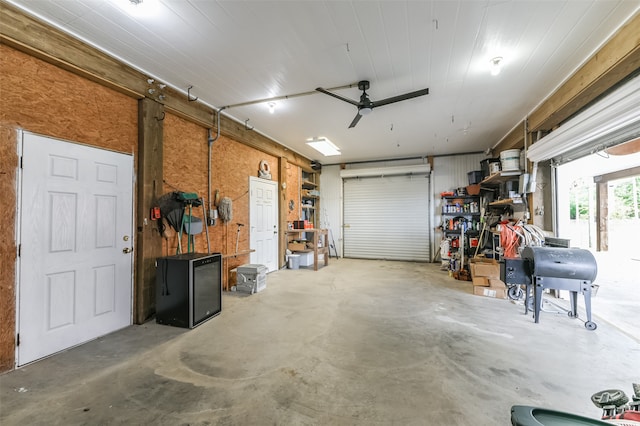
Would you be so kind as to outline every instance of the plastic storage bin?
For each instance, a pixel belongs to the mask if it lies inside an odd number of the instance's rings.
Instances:
[[[469,185],[473,185],[477,184],[481,182],[483,178],[483,172],[480,170],[476,170],[478,171],[474,171],[468,172],[468,177]]]

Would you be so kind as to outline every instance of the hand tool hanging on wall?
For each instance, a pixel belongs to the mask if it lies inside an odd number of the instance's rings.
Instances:
[[[208,227],[209,222],[207,216],[205,205],[204,198],[200,198],[203,210],[203,220],[206,236],[207,250],[207,254],[211,253],[210,245],[210,241]]]
[[[238,251],[239,245],[239,240],[241,227],[245,226],[243,225],[245,224],[237,223],[238,228],[237,229],[237,234],[236,241],[235,252],[237,255]]]

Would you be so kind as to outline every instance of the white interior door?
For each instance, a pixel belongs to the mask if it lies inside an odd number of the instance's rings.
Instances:
[[[256,251],[251,253],[250,260],[251,264],[260,264],[264,265],[268,268],[268,272],[278,270],[278,212],[277,183],[272,181],[262,179],[255,177],[250,177],[250,247]]]
[[[23,137],[21,190],[18,319],[19,344],[17,348],[17,364],[22,365],[130,325],[132,320],[132,190],[133,156],[127,155],[25,133]]]

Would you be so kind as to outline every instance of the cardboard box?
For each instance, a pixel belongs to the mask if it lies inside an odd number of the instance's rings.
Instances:
[[[288,249],[292,251],[296,251],[305,250],[306,248],[306,243],[302,242],[289,242],[288,245]]]
[[[495,288],[506,289],[506,286],[504,282],[499,279],[491,278],[488,279],[489,285],[490,287]]]
[[[498,262],[493,259],[479,258],[473,258],[470,262],[470,270],[473,278],[478,277],[482,277],[498,279],[500,278],[500,266]]]
[[[507,292],[506,288],[486,287],[478,286],[474,286],[474,295],[489,297],[501,299],[507,299]]]
[[[480,276],[475,276],[477,277],[472,278],[472,282],[474,286],[483,286],[487,287],[490,285],[489,280],[488,278]]]

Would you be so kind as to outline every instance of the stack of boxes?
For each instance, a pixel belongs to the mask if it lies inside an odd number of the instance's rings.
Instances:
[[[484,258],[472,258],[469,264],[472,280],[475,295],[504,299],[507,299],[507,289],[505,283],[500,280],[500,265],[496,260]]]

